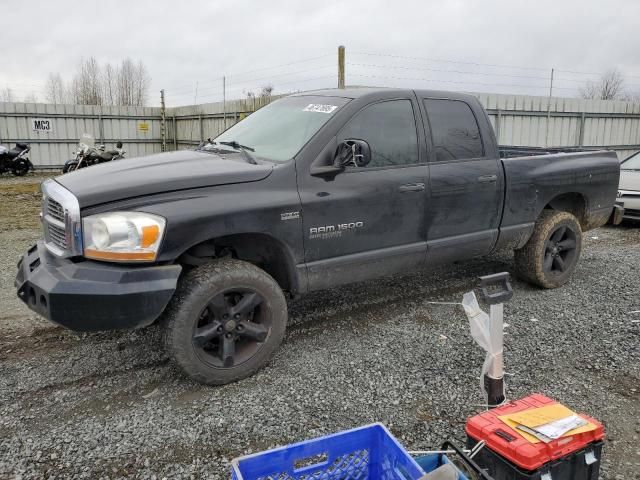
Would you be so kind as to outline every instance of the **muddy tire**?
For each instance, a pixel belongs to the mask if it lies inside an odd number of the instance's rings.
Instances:
[[[515,250],[515,265],[518,276],[532,284],[548,289],[560,287],[568,281],[579,260],[582,244],[582,230],[576,217],[570,213],[552,210],[544,210],[536,222],[532,236],[522,248]]]
[[[173,298],[163,317],[164,343],[168,352],[178,366],[190,377],[203,384],[220,385],[240,380],[253,374],[268,362],[283,340],[287,321],[287,307],[284,295],[276,281],[264,271],[250,263],[237,260],[225,259],[210,262],[192,270],[183,277]]]

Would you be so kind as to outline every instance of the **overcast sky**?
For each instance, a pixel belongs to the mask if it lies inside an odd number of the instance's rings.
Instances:
[[[275,93],[336,86],[337,45],[347,46],[347,84],[397,86],[505,93],[548,94],[550,69],[556,68],[554,96],[575,96],[578,87],[601,72],[617,67],[624,75],[629,90],[640,92],[640,0],[475,1],[327,0],[316,2],[301,0],[241,1],[189,1],[185,0],[123,1],[64,0],[48,1],[0,0],[0,88],[11,87],[18,98],[34,93],[44,102],[43,88],[49,72],[58,72],[69,80],[80,58],[94,56],[101,62],[118,62],[127,57],[144,62],[152,79],[149,104],[158,104],[159,90],[165,88],[168,106],[221,100],[222,76],[227,76],[227,98],[238,97],[271,83]]]

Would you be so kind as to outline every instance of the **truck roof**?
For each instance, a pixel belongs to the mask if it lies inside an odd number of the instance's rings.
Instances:
[[[349,87],[342,89],[335,88],[307,91],[294,94],[293,96],[308,96],[306,95],[322,96],[341,97],[354,99],[369,96],[374,96],[379,93],[392,91],[403,92],[403,93],[411,91],[415,92],[418,96],[454,99],[470,101],[471,99],[476,100],[474,95],[450,91],[436,90],[410,89],[383,87]]]

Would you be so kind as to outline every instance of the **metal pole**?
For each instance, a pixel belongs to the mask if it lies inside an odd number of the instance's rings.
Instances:
[[[174,145],[174,150],[177,151],[178,149],[178,132],[176,120],[176,116],[174,114],[173,116],[173,129],[174,137],[173,141]]]
[[[338,88],[343,89],[345,88],[345,46],[339,46],[338,49]]]
[[[484,389],[487,395],[487,402],[488,408],[494,408],[504,402],[505,398],[504,377],[503,338],[503,303],[510,300],[513,296],[513,292],[508,271],[485,276],[479,278],[482,296],[490,306],[488,326],[489,334],[489,343],[487,361],[490,361],[488,370],[486,371],[482,380]]]
[[[585,119],[585,112],[581,112],[579,126],[578,143],[578,147],[582,147],[584,144]]]
[[[550,120],[551,116],[550,113],[551,103],[551,99],[553,90],[554,68],[551,69],[550,84],[549,95],[548,99],[547,118],[546,126],[545,141],[545,146],[548,147],[549,145],[549,136]]]
[[[166,151],[166,119],[165,98],[164,89],[160,90],[161,98],[161,151],[164,152]]]
[[[498,303],[490,305],[490,335],[493,344],[500,345],[501,352],[494,357],[491,370],[485,375],[485,386],[488,396],[488,404],[490,407],[499,405],[505,400],[504,391],[504,361],[502,352],[503,340],[503,303]]]
[[[226,130],[227,121],[226,120],[226,78],[224,75],[222,79],[223,81],[223,127],[222,131]]]

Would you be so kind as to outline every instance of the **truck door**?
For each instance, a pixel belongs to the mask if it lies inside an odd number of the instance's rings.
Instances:
[[[430,194],[426,215],[428,250],[427,259],[429,264],[441,263],[484,255],[490,252],[497,238],[503,199],[503,175],[500,160],[495,154],[495,146],[489,142],[492,133],[485,134],[490,125],[479,105],[471,106],[462,100],[423,98],[422,104],[427,114],[432,143],[429,168],[430,172],[429,190]]]
[[[423,265],[426,258],[426,233],[424,227],[426,188],[428,177],[427,165],[420,158],[425,158],[424,137],[418,134],[416,117],[422,126],[416,99],[401,99],[385,100],[365,106],[345,123],[332,142],[336,145],[347,139],[359,139],[367,141],[371,149],[371,161],[366,167],[348,167],[332,179],[321,178],[298,172],[298,182],[302,208],[305,258],[310,290],[321,289],[344,283],[363,280]]]

